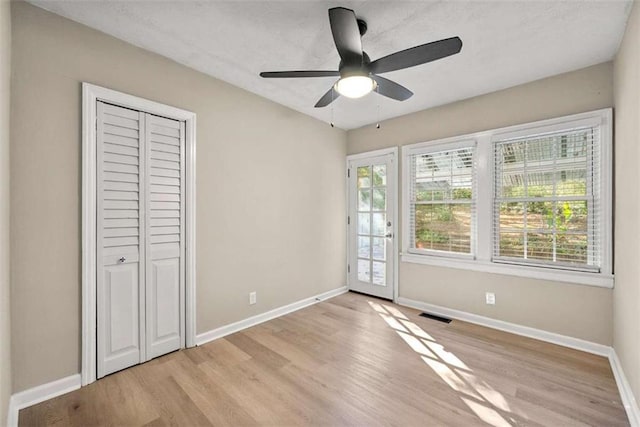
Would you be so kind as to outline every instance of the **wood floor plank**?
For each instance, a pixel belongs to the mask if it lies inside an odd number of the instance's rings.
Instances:
[[[162,378],[158,380],[150,379],[146,376],[138,374],[137,379],[143,387],[148,388],[155,399],[161,419],[165,424],[175,426],[179,425],[200,426],[211,426],[213,425],[201,411],[189,396],[176,381],[173,376]],[[119,424],[126,425],[128,420]]]
[[[80,426],[97,425],[130,426],[214,425],[218,426],[291,425],[353,425],[534,426],[629,426],[607,358],[455,320],[448,324],[421,317],[418,311],[359,294],[348,293],[195,348],[179,351],[109,376],[81,389],[20,411],[19,424],[23,426]]]
[[[239,332],[226,338],[229,342],[250,356],[252,360],[258,361],[263,363],[267,369],[278,369],[287,364],[290,363],[289,360],[283,357],[276,352],[249,337],[245,332]]]
[[[227,394],[223,385],[209,381],[196,364],[192,363],[192,359],[183,359],[181,360],[176,360],[170,368],[176,381],[193,402],[212,424],[217,426],[224,425],[234,426],[239,425],[245,426],[258,424],[239,403]]]

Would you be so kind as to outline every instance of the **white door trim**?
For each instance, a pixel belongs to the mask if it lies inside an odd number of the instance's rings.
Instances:
[[[196,315],[195,292],[196,288],[195,261],[195,205],[196,127],[196,117],[195,113],[87,83],[82,83],[82,259],[82,338],[81,342],[82,354],[81,377],[83,386],[96,381],[96,274],[97,270],[96,257],[96,199],[97,195],[96,180],[96,104],[98,100],[173,119],[185,121],[186,201],[185,211],[186,227],[185,243],[186,247],[185,319],[186,347],[195,346],[196,324]]]
[[[390,200],[390,206],[393,212],[394,221],[392,226],[395,244],[393,254],[394,271],[393,274],[393,300],[395,303],[398,299],[399,277],[399,257],[400,237],[398,233],[399,211],[399,184],[398,180],[399,176],[400,166],[398,162],[398,146],[388,148],[348,155],[345,164],[345,170],[348,171],[350,166],[350,162],[356,160],[371,157],[382,156],[392,154],[395,167],[395,188],[393,200]],[[349,175],[345,172],[346,188],[346,217],[350,216],[350,188]],[[350,262],[350,236],[349,227],[353,224],[349,224],[347,229],[346,256],[346,265],[348,266]],[[350,275],[347,270],[346,275],[347,286],[350,290]]]

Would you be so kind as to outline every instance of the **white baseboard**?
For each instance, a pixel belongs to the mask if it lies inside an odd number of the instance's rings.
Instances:
[[[460,320],[519,335],[579,350],[609,358],[611,347],[605,345],[529,327],[494,319],[466,312],[426,303],[405,298],[399,296],[397,304],[442,316]]]
[[[15,427],[18,423],[18,414],[20,410],[44,401],[78,389],[81,387],[81,379],[80,374],[75,374],[70,376],[54,381],[14,394],[10,398],[7,423],[8,427]]]
[[[617,384],[621,399],[629,419],[630,425],[633,427],[640,427],[640,410],[629,383],[624,372],[620,361],[614,348],[611,348],[609,358],[614,377]]]
[[[348,292],[348,288],[345,286],[311,297],[289,304],[249,318],[236,322],[196,335],[196,345],[201,345],[214,340],[270,320],[301,309],[332,297]]]

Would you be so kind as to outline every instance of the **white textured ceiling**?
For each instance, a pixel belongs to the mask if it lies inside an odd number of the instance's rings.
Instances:
[[[333,120],[338,127],[350,129],[435,106],[471,97],[610,60],[614,57],[623,34],[630,7],[630,1],[382,1],[113,1],[109,0],[85,1],[30,0],[33,4],[109,34],[324,121]],[[339,98],[333,107],[313,108],[314,103],[334,84],[334,78],[264,80],[258,76],[260,71],[308,69],[337,69],[339,59],[330,32],[327,10],[335,5],[351,8],[368,23],[368,31],[363,40],[364,49],[373,60],[399,50],[432,41],[458,35],[463,41],[462,53],[432,63],[383,75],[407,87],[416,94],[407,101],[397,102],[372,93],[358,100]]]

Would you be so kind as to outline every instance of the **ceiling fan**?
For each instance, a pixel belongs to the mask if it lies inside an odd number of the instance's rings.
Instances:
[[[315,108],[327,106],[341,95],[351,98],[359,98],[375,90],[381,95],[400,101],[410,98],[413,94],[410,90],[398,84],[379,75],[380,74],[403,69],[426,63],[459,53],[462,47],[462,41],[458,36],[421,45],[394,53],[372,61],[362,48],[361,37],[366,33],[367,25],[365,21],[357,18],[353,10],[341,7],[329,8],[329,15],[330,25],[335,44],[341,59],[339,66],[339,71],[285,71],[263,72],[259,75],[264,78],[297,78],[320,77],[340,77],[328,92],[324,94],[316,104]]]

